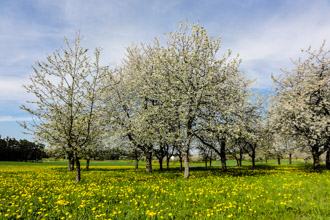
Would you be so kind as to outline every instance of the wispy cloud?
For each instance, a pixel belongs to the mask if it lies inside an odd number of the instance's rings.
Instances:
[[[317,50],[324,40],[329,39],[330,33],[330,5],[328,1],[321,1],[315,2],[313,1],[298,7],[291,2],[287,2],[278,13],[271,16],[263,20],[261,19],[255,27],[250,27],[249,32],[243,32],[232,41],[230,47],[236,52],[240,54],[243,61],[242,67],[246,70],[251,77],[257,78],[257,87],[263,88],[267,88],[271,87],[272,82],[270,78],[270,73],[280,74],[280,68],[291,68],[292,64],[291,59],[295,60],[299,57],[303,56],[300,49],[305,49],[310,45]],[[326,46],[329,48],[330,41]]]
[[[23,121],[32,121],[32,117],[21,117],[5,116],[0,116],[0,122],[8,122]]]
[[[24,77],[15,77],[17,76],[12,77],[6,76],[1,76],[0,74],[0,100],[3,101],[9,101],[9,100],[22,102],[26,100],[26,99],[30,97],[30,95],[26,93],[26,92],[22,86],[23,84],[27,84],[29,82],[27,77],[22,76]]]

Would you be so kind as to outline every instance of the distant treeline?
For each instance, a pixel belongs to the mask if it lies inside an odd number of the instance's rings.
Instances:
[[[2,139],[0,135],[0,161],[33,161],[42,160],[42,158],[46,156],[44,151],[45,147],[43,144],[37,144],[24,139],[22,140],[17,140],[14,138],[9,138],[9,137]]]

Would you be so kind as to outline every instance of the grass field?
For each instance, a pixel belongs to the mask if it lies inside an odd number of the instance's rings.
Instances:
[[[145,174],[142,162],[139,170],[134,170],[134,162],[126,161],[91,162],[90,171],[82,170],[82,180],[79,184],[75,184],[75,173],[66,170],[67,161],[46,161],[41,163],[0,162],[0,219],[146,219],[330,219],[330,172],[313,173],[310,166],[302,163],[291,165],[275,165],[275,160],[269,166],[259,165],[254,170],[246,161],[246,166],[240,168],[230,166],[228,172],[224,173],[220,171],[218,163],[213,163],[213,168],[204,168],[202,163],[192,165],[190,180],[183,180],[183,171],[178,168],[178,164],[171,164],[171,169],[167,171],[160,171],[156,168],[152,174]],[[229,165],[235,165],[235,161],[229,161]]]

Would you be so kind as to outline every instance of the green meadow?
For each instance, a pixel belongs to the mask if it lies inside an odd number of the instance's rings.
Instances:
[[[135,161],[92,161],[89,171],[82,169],[82,182],[75,184],[75,173],[66,169],[67,161],[46,161],[42,163],[0,162],[0,219],[268,219],[330,219],[330,171],[323,170],[320,174],[313,172],[311,166],[300,161],[294,161],[294,165],[288,165],[287,161],[283,161],[281,166],[276,165],[276,161],[269,161],[268,165],[260,162],[255,169],[246,162],[243,167],[235,167],[236,161],[228,161],[229,169],[225,173],[220,170],[219,162],[213,162],[211,167],[204,167],[204,163],[192,163],[191,176],[188,180],[183,178],[183,172],[180,168],[179,163],[170,163],[170,170],[159,171],[157,164],[153,164],[154,169],[153,173],[145,173],[142,161],[139,169],[134,169]]]

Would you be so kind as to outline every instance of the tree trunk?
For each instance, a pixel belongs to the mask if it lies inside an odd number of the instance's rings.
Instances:
[[[86,170],[89,170],[90,158],[87,158],[86,161]]]
[[[208,164],[207,158],[204,159],[205,165],[206,168],[207,166],[207,162]]]
[[[183,167],[183,162],[182,157],[179,157],[180,165],[181,170]]]
[[[280,156],[278,156],[277,161],[278,161],[278,165],[281,165],[281,160]]]
[[[326,167],[329,171],[330,169],[330,149],[328,149],[326,155]]]
[[[167,155],[166,158],[166,168],[169,169],[170,158],[171,157]]]
[[[76,165],[76,183],[79,183],[81,179],[81,173],[80,162],[76,151],[75,153],[74,158]]]
[[[211,153],[209,160],[209,165],[211,168],[212,164],[212,150]]]
[[[240,148],[239,157],[239,166],[242,166],[243,150],[241,149]]]
[[[289,153],[289,163],[291,166],[292,162],[292,153]]]
[[[269,158],[265,157],[265,162],[267,166],[268,164],[268,159]]]
[[[158,161],[159,159],[159,164],[160,168],[158,169],[163,170],[163,158],[159,158]]]
[[[146,158],[146,172],[148,173],[152,172],[152,152],[150,151],[145,152],[146,156],[145,154]]]
[[[68,168],[69,171],[73,171],[74,169],[74,165],[75,161],[74,160],[74,156],[72,152],[71,151],[68,155],[68,161],[69,159]]]
[[[319,156],[318,147],[313,147],[312,150],[313,159],[314,171],[315,171],[319,172],[320,170],[320,160]]]
[[[255,167],[255,160],[256,154],[255,156],[255,151],[253,148],[251,156],[252,162],[252,166]]]
[[[225,144],[225,143],[223,140],[220,144],[220,157],[221,161],[222,171],[227,171],[226,160]]]
[[[222,171],[227,171],[226,160],[226,158],[225,157],[221,157],[221,161]]]
[[[189,153],[187,152],[185,152],[183,156],[184,158],[184,177],[185,179],[189,178]]]
[[[138,169],[139,160],[136,158],[135,159],[135,169]]]

